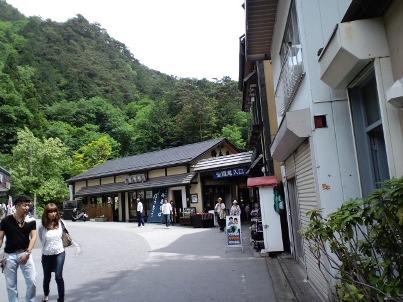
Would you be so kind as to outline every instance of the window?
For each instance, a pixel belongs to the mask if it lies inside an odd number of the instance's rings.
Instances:
[[[376,78],[373,66],[369,66],[355,83],[357,83],[354,87],[349,89],[349,96],[356,144],[357,154],[363,197],[368,197],[372,190],[379,188],[384,180],[389,179],[389,172],[382,122],[380,110],[378,94]]]
[[[287,21],[280,51],[280,55],[282,62],[282,67],[277,85],[275,94],[276,98],[276,103],[279,116],[283,117],[290,106],[299,87],[304,76],[303,66],[302,47],[300,42],[296,7],[295,5],[295,1],[292,1]]]

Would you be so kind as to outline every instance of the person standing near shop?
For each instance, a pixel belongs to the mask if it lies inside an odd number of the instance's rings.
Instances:
[[[173,226],[175,222],[176,212],[176,210],[175,205],[173,200],[170,201],[170,202],[172,210],[171,219],[171,225]]]
[[[6,241],[4,250],[5,261],[4,274],[6,282],[8,298],[10,302],[18,301],[17,278],[18,268],[20,268],[24,276],[27,288],[26,297],[26,302],[34,302],[36,293],[36,269],[31,254],[33,248],[34,248],[37,237],[36,220],[32,218],[28,217],[29,208],[31,204],[31,200],[28,196],[22,195],[15,200],[15,213],[7,216],[0,222],[0,249],[5,235]]]
[[[233,216],[240,216],[241,214],[241,209],[239,205],[238,206],[237,201],[238,200],[234,199],[233,204],[230,210],[230,215]]]
[[[249,204],[246,204],[245,208],[244,212],[245,211],[246,220],[249,221],[250,217],[250,209]]]
[[[50,203],[45,206],[42,218],[42,224],[39,228],[39,238],[42,244],[42,265],[44,278],[43,281],[43,288],[44,296],[41,301],[48,301],[49,292],[50,292],[49,286],[51,278],[52,271],[55,271],[55,280],[57,285],[58,295],[57,302],[64,302],[65,292],[65,288],[63,276],[63,270],[65,259],[65,251],[62,240],[63,228],[58,209],[54,203]]]
[[[226,222],[225,219],[226,218],[225,205],[223,202],[221,197],[220,196],[217,200],[217,203],[214,209],[217,214],[218,218],[219,218],[218,222],[220,227],[220,231],[223,232],[225,227]]]
[[[166,197],[162,206],[162,213],[164,218],[165,224],[166,222],[166,227],[169,228],[170,220],[170,216],[172,213],[172,208],[170,203],[168,203],[168,199]]]
[[[140,199],[138,197],[137,202],[137,215],[138,227],[144,227],[144,223],[143,210],[143,205]]]

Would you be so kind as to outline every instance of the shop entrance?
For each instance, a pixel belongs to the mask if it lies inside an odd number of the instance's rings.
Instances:
[[[177,224],[179,223],[179,213],[182,212],[182,191],[180,190],[173,190],[172,192],[174,204],[175,204],[175,210],[174,223]]]

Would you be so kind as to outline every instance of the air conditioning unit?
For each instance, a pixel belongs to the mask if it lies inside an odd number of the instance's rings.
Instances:
[[[10,182],[6,182],[6,188],[9,189],[11,188],[11,186]]]
[[[333,88],[338,89],[346,89],[349,84],[369,62],[378,57],[388,57],[389,53],[388,42],[386,36],[383,19],[381,18],[374,18],[372,19],[367,19],[341,23],[337,25],[330,39],[320,54],[319,61],[321,76],[321,80]]]

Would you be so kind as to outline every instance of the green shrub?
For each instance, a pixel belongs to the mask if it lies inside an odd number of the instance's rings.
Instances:
[[[309,226],[301,231],[304,237],[308,240],[311,252],[314,254],[323,273],[332,273],[324,270],[326,267],[325,262],[338,273],[331,276],[337,280],[335,299],[343,301],[403,301],[403,178],[386,181],[383,188],[374,191],[368,199],[352,199],[343,204],[338,211],[331,213],[326,219],[321,215],[322,209],[313,210],[308,213],[310,220]]]

